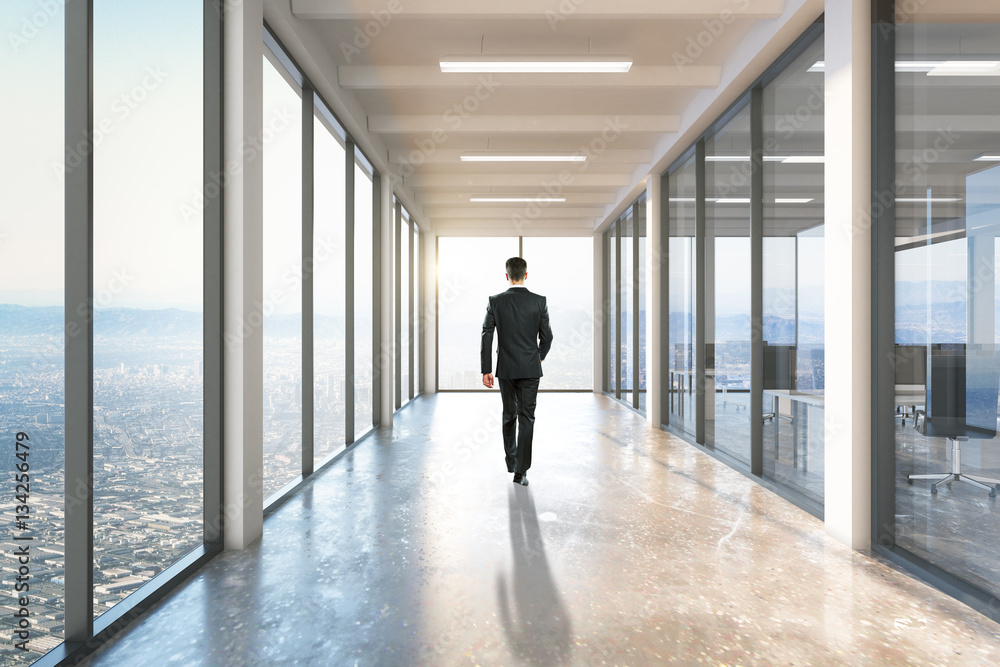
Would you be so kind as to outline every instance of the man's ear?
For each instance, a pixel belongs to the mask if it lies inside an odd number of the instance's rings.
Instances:
[[[509,280],[509,275],[505,273],[505,280],[509,281],[510,279]]]

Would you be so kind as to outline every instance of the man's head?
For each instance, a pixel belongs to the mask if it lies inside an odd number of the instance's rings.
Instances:
[[[513,284],[522,284],[527,276],[527,265],[525,260],[520,257],[512,257],[506,261],[505,267],[508,280]]]

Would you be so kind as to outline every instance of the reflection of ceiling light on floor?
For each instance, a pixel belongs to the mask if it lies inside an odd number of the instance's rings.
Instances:
[[[632,64],[632,59],[621,56],[594,56],[590,55],[558,56],[492,56],[473,55],[469,56],[450,56],[439,60],[441,72],[450,73],[620,73],[628,72]]]
[[[515,197],[471,197],[469,201],[473,203],[557,203],[566,201],[566,197]]]
[[[953,197],[898,197],[894,200],[898,203],[953,203],[961,201],[961,198]]]
[[[460,155],[460,160],[464,162],[582,162],[586,160],[587,156],[583,154],[540,154],[536,155],[516,154],[490,154],[486,153],[474,154],[470,153]]]
[[[956,60],[942,61],[895,61],[895,72],[925,73],[929,76],[1000,76],[1000,61],[988,60]],[[825,61],[817,61],[806,71],[811,72],[825,72]]]
[[[973,159],[976,161],[991,161],[995,162],[1000,161],[1000,154],[982,154]]]

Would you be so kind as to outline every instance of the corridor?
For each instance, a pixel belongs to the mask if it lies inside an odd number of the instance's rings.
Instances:
[[[603,396],[569,393],[540,395],[530,487],[515,487],[504,467],[499,425],[500,397],[494,393],[447,393],[418,398],[396,415],[393,428],[380,430],[330,466],[265,520],[263,539],[245,552],[225,551],[92,656],[85,664],[96,665],[797,665],[990,665],[1000,653],[1000,625],[892,567],[825,537],[822,523],[739,473],[667,433],[649,428],[641,416]]]

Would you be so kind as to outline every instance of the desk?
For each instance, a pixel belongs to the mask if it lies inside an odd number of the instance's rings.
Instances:
[[[793,425],[792,433],[793,439],[793,466],[798,467],[798,455],[799,449],[798,434],[794,425],[796,412],[802,409],[808,409],[808,406],[825,408],[825,399],[823,395],[801,392],[796,390],[778,389],[764,389],[763,393],[765,397],[770,396],[772,400],[772,412],[775,420],[775,458],[778,458],[779,438],[779,431],[777,421],[780,417],[779,408],[779,399],[784,399],[791,402],[791,415],[790,420]],[[808,445],[803,451],[803,463],[802,468],[803,472],[808,472]]]

